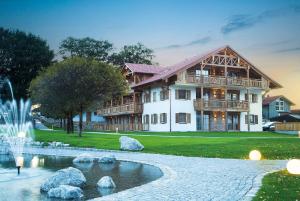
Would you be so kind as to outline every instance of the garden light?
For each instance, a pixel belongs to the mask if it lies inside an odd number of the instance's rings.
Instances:
[[[257,150],[252,150],[249,154],[250,161],[251,160],[260,160],[261,158],[261,153]]]
[[[287,165],[287,169],[290,174],[296,174],[300,175],[300,160],[298,159],[293,159],[289,161],[288,161]]]

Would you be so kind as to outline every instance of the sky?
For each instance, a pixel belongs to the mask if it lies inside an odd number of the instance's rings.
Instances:
[[[281,84],[283,88],[270,91],[269,95],[284,95],[297,105],[293,108],[300,108],[300,1],[294,0],[183,0],[41,0],[0,0],[0,27],[12,29],[17,29],[35,34],[46,40],[51,48],[56,52],[61,41],[70,36],[78,38],[91,37],[100,40],[107,40],[113,43],[116,51],[123,46],[140,42],[154,50],[155,57],[154,61],[163,66],[168,66],[190,57],[225,45],[229,45],[262,71]]]

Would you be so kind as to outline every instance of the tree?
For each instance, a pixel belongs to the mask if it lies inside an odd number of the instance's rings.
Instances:
[[[128,87],[126,82],[119,69],[108,64],[94,60],[76,57],[73,57],[57,63],[50,67],[33,81],[30,88],[33,101],[41,104],[41,108],[52,115],[65,115],[68,119],[72,118],[73,114],[79,113],[80,118],[79,123],[79,136],[81,136],[82,130],[82,119],[83,111],[91,107],[97,103],[107,101],[113,97],[122,95]]]
[[[9,78],[14,88],[14,94],[17,99],[24,98],[28,98],[28,90],[31,80],[36,77],[39,71],[50,65],[53,58],[54,58],[54,54],[52,50],[50,50],[45,40],[32,34],[28,34],[24,32],[16,30],[16,31],[0,28],[0,75]]]
[[[80,39],[75,38],[71,37],[68,37],[68,38],[62,41],[59,48],[59,51],[63,58],[78,56],[78,57],[91,58],[100,61],[107,62],[111,51],[113,50],[113,45],[107,41],[99,41],[88,37]]]
[[[135,45],[124,46],[119,53],[113,53],[110,57],[110,62],[114,64],[115,65],[122,66],[126,63],[130,63],[147,64],[153,64],[152,60],[154,57],[153,52],[154,51],[146,47],[142,44],[140,43],[138,43]]]

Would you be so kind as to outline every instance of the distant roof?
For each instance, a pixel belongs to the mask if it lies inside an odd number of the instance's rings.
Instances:
[[[300,109],[295,109],[290,111],[292,112],[290,113],[295,114],[300,114]]]
[[[269,96],[264,98],[262,103],[264,107],[265,106],[268,105],[279,98],[283,98],[284,99],[292,105],[296,105],[295,104],[284,96],[282,95],[278,95],[276,96]]]
[[[286,122],[300,122],[300,115],[286,114],[287,115],[282,115],[275,117],[274,117],[270,119],[271,121]]]
[[[153,74],[157,74],[166,69],[163,69],[165,68],[155,65],[139,64],[129,63],[125,63],[125,66],[133,72],[136,73],[142,73]]]
[[[133,86],[134,87],[141,86],[153,82],[169,78],[174,75],[179,71],[181,71],[193,66],[197,64],[201,61],[211,56],[212,55],[217,53],[226,48],[228,48],[237,54],[243,59],[250,64],[254,70],[261,74],[266,78],[272,82],[278,88],[282,87],[280,84],[273,80],[265,74],[263,73],[253,65],[235,51],[230,47],[227,45],[222,47],[221,47],[211,51],[203,53],[203,54],[192,57],[176,64],[168,67],[164,68],[165,70],[158,73],[152,77],[141,82]]]

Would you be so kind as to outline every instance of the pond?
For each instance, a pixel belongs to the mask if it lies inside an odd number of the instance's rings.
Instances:
[[[41,184],[56,171],[60,169],[66,168],[71,166],[80,169],[86,178],[87,182],[86,186],[82,188],[84,195],[83,200],[86,200],[107,195],[145,184],[157,179],[163,175],[160,169],[154,166],[139,163],[123,161],[117,161],[111,164],[105,164],[94,162],[95,163],[79,164],[73,164],[73,157],[69,157],[37,155],[26,155],[24,157],[24,167],[21,168],[21,174],[17,175],[14,159],[8,155],[0,155],[0,200],[3,201],[19,200],[26,201],[55,201],[58,199],[48,198],[46,193],[41,193],[40,188]],[[111,176],[116,185],[116,188],[112,190],[100,191],[97,187],[97,183],[102,176]]]

